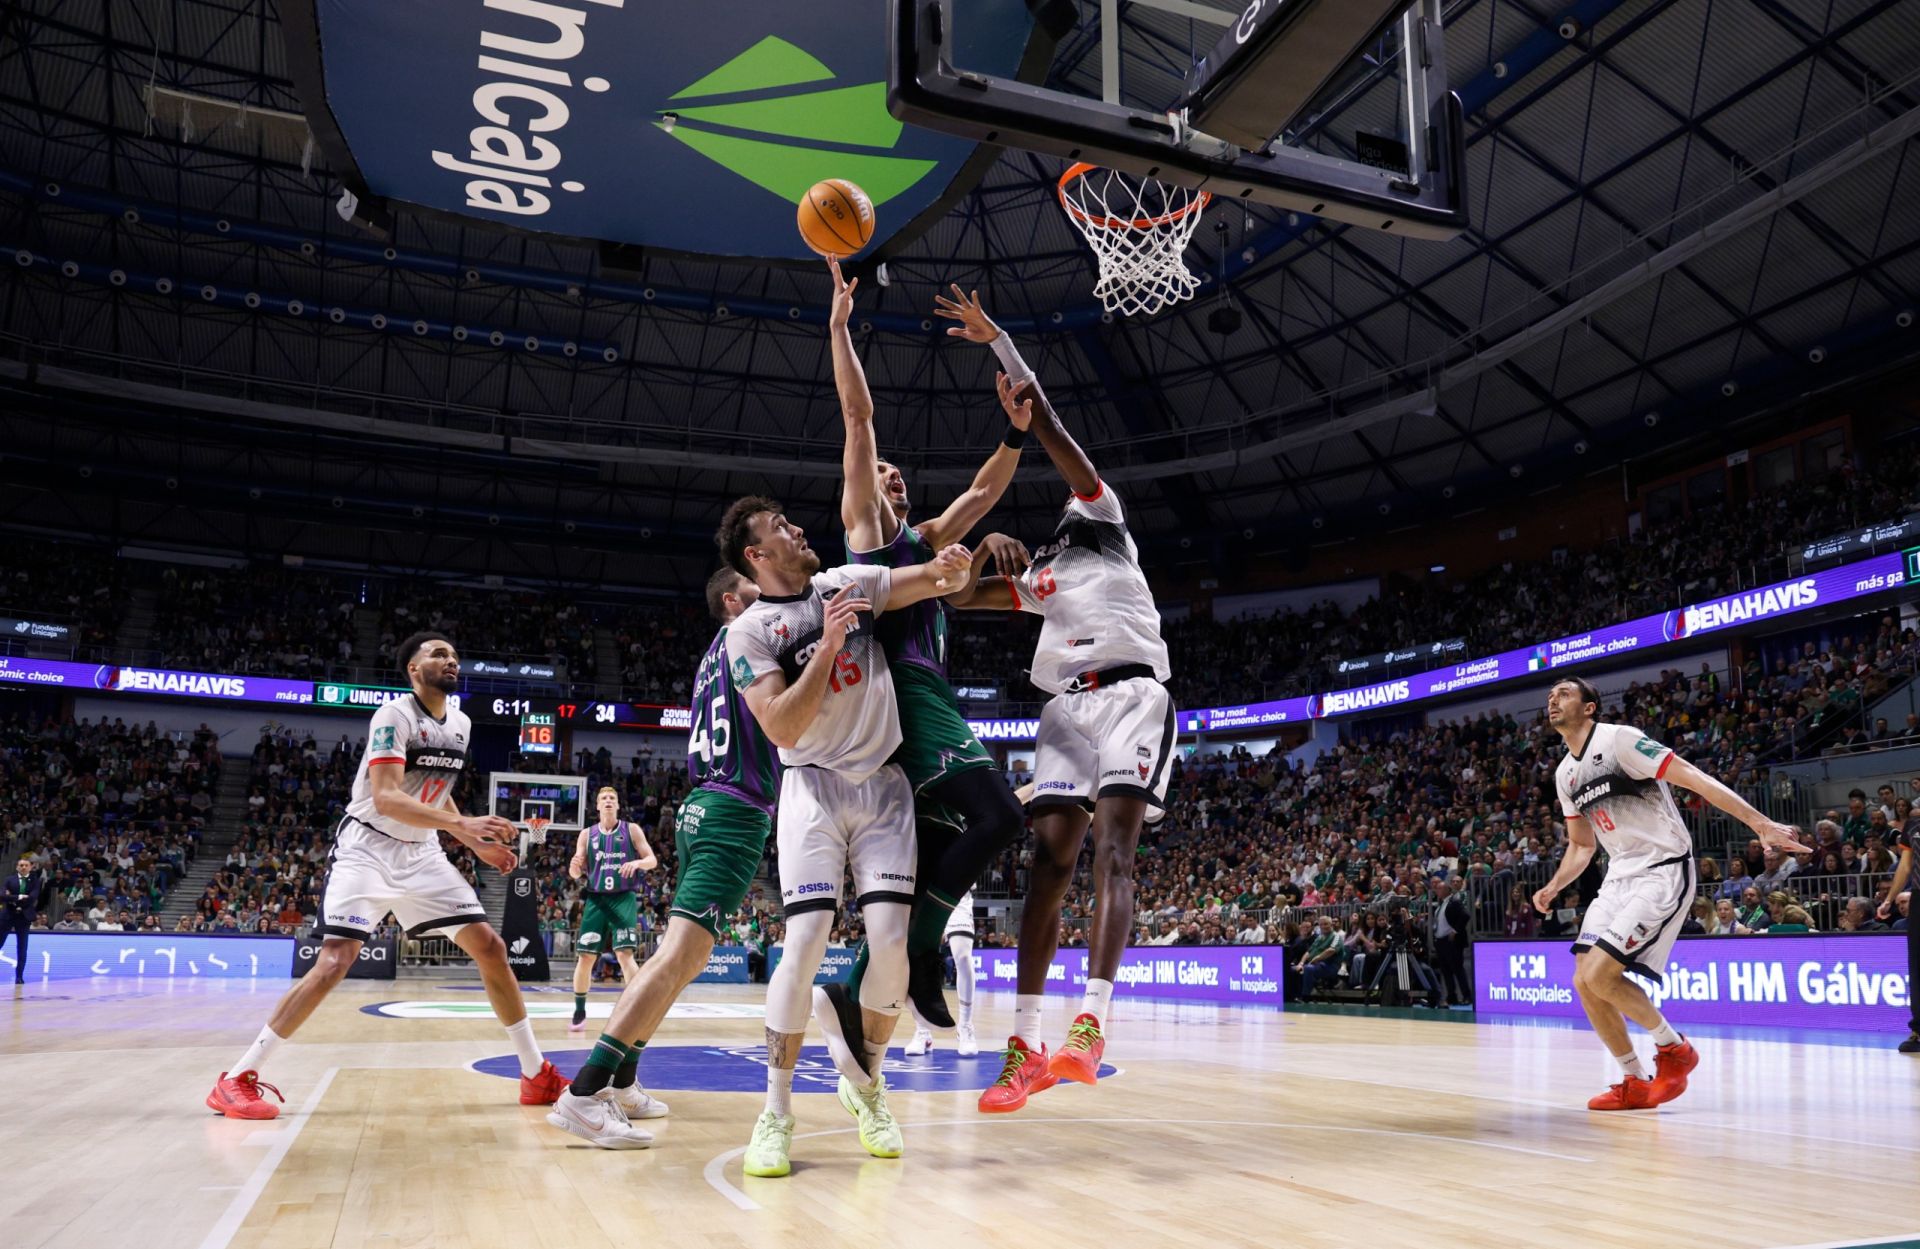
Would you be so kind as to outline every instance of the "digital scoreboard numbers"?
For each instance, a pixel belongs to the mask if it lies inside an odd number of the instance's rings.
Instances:
[[[556,718],[552,713],[532,712],[520,716],[520,751],[524,753],[555,754],[558,750],[558,740]]]
[[[571,725],[593,728],[632,730],[669,730],[688,731],[691,726],[691,709],[682,707],[603,701],[589,699],[565,700],[551,698],[496,695],[474,700],[472,714],[476,720],[526,725],[529,717],[545,717],[554,728]]]

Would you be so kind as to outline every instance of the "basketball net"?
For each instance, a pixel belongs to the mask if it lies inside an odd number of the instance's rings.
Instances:
[[[530,843],[544,844],[546,830],[551,821],[541,817],[531,817],[525,821]]]
[[[1200,282],[1184,263],[1184,252],[1212,195],[1206,193],[1080,162],[1070,167],[1060,178],[1058,192],[1062,207],[1096,255],[1099,275],[1093,291],[1108,312],[1124,315],[1149,314],[1194,295]]]

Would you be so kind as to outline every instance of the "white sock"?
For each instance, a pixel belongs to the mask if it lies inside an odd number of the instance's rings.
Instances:
[[[544,1063],[544,1058],[535,1036],[530,1018],[508,1026],[505,1030],[516,1051],[524,1078],[538,1075]]]
[[[794,1070],[769,1066],[767,1077],[767,1093],[766,1110],[779,1114],[788,1115],[792,1113],[791,1101]]]
[[[1016,994],[1014,1035],[1030,1050],[1037,1052],[1041,1045],[1042,1010],[1043,994]]]
[[[959,1003],[959,1010],[956,1021],[960,1029],[972,1029],[972,1001],[968,999],[961,999]]]
[[[1090,1014],[1104,1027],[1109,1011],[1114,985],[1110,980],[1089,978],[1084,992],[1081,1013]]]
[[[1682,1042],[1683,1038],[1663,1017],[1660,1022],[1659,1026],[1651,1031],[1651,1035],[1656,1044],[1660,1046],[1676,1045]]]
[[[237,1076],[241,1072],[250,1070],[258,1072],[268,1057],[285,1039],[274,1032],[270,1026],[264,1026],[255,1040],[239,1062],[230,1069],[230,1073]]]
[[[1615,1055],[1616,1060],[1620,1065],[1624,1073],[1628,1078],[1639,1079],[1646,1079],[1651,1078],[1636,1051],[1631,1050],[1623,1055]]]

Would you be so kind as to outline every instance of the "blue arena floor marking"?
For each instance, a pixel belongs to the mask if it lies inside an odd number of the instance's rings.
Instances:
[[[764,1092],[766,1085],[765,1046],[649,1046],[641,1055],[639,1075],[641,1085],[655,1091]],[[923,1092],[977,1091],[987,1087],[1000,1073],[1001,1051],[986,1048],[976,1057],[962,1058],[949,1048],[912,1058],[891,1050],[886,1060],[885,1073],[889,1090]],[[794,1080],[794,1092],[835,1093],[838,1075],[824,1046],[803,1048]],[[508,1054],[476,1061],[473,1070],[505,1078],[519,1077],[518,1057]],[[563,1072],[577,1071],[592,1051],[588,1049],[549,1051],[546,1056]],[[1112,1064],[1101,1064],[1100,1075],[1103,1079],[1119,1073]]]

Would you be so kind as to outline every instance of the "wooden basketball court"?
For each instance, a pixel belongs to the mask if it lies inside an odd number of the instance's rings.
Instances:
[[[1878,1037],[1868,1046],[1696,1034],[1703,1061],[1687,1096],[1661,1111],[1602,1117],[1583,1103],[1615,1076],[1589,1034],[1568,1028],[1129,1002],[1117,1010],[1109,1061],[1121,1069],[1096,1088],[1053,1089],[1014,1116],[979,1116],[973,1091],[996,1059],[954,1060],[949,1046],[895,1078],[966,1087],[893,1094],[909,1153],[894,1163],[867,1158],[831,1094],[796,1094],[795,1174],[784,1180],[745,1179],[738,1160],[761,1101],[759,988],[697,987],[642,1061],[642,1079],[673,1106],[649,1152],[603,1153],[548,1127],[500,1074],[510,1049],[471,981],[411,978],[344,985],[266,1072],[289,1099],[276,1123],[231,1123],[202,1109],[207,1086],[257,1031],[279,985],[49,981],[0,1000],[1,1226],[14,1249],[275,1249],[686,1244],[711,1248],[904,1242],[920,1246],[1518,1245],[1775,1247],[1820,1244],[1920,1244],[1920,1207],[1909,1179],[1920,1162],[1920,1065]],[[568,1071],[593,1037],[568,1037],[563,1017],[538,1021],[542,1042]],[[981,1036],[1005,1034],[1011,997],[985,997]],[[535,992],[537,1011],[563,1014],[571,997]],[[1049,1031],[1065,1029],[1065,1008],[1050,1008]]]

